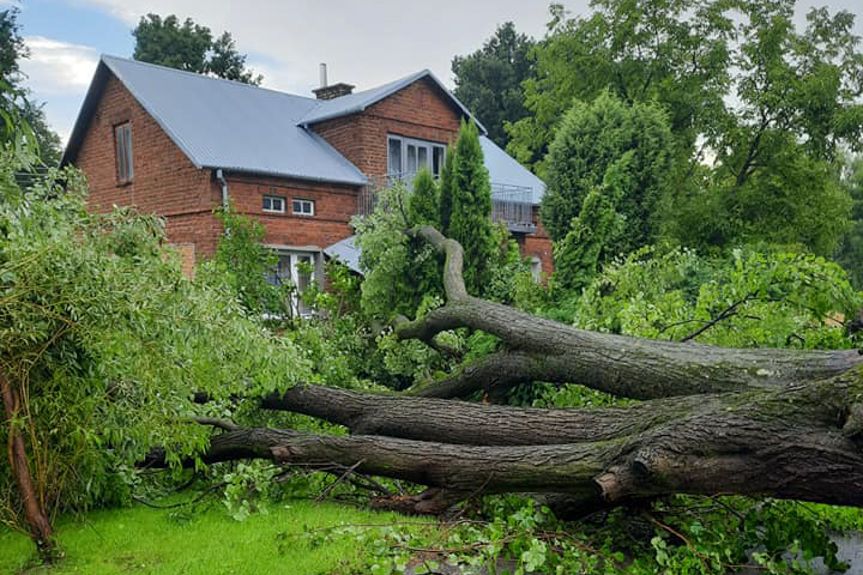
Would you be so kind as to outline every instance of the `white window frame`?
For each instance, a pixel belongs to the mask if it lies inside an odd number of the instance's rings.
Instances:
[[[131,121],[127,121],[113,126],[117,181],[122,184],[128,183],[132,182],[134,177]]]
[[[286,197],[269,194],[264,194],[262,202],[262,211],[269,213],[285,213]],[[281,203],[281,209],[273,207],[273,201],[276,200]],[[270,202],[270,206],[268,209],[267,204],[268,199]]]
[[[388,178],[411,180],[422,167],[427,167],[433,177],[438,178],[442,170],[446,157],[446,145],[438,142],[428,141],[396,135],[388,134],[387,139],[387,164]],[[392,172],[392,160],[390,156],[390,148],[391,142],[399,142],[401,146],[400,168],[398,172]],[[416,151],[416,165],[412,171],[408,165],[408,146],[413,146]],[[438,171],[433,171],[435,149],[439,149],[442,153]],[[421,150],[425,152],[426,162],[424,166],[419,166],[419,159],[421,155]]]
[[[273,274],[273,279],[283,285],[285,280],[289,280],[294,289],[291,295],[290,304],[292,315],[296,317],[309,317],[313,314],[313,310],[305,304],[300,296],[303,291],[318,281],[318,270],[321,253],[317,251],[296,250],[278,248],[276,252],[279,260],[277,268]],[[305,287],[300,288],[300,273],[297,264],[304,261],[312,265],[312,272]]]
[[[292,214],[294,215],[306,217],[313,217],[315,214],[315,201],[303,198],[292,198]],[[299,211],[296,210],[297,204],[298,202],[301,207],[305,206],[309,208],[308,211],[302,209]]]

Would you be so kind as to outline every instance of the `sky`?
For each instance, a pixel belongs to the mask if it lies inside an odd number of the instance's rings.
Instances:
[[[453,55],[464,55],[477,50],[501,23],[512,20],[519,31],[538,38],[545,34],[549,0],[435,0],[413,3],[400,0],[173,0],[0,0],[0,8],[12,5],[20,8],[19,23],[31,56],[20,64],[28,78],[27,83],[37,101],[44,102],[47,120],[66,142],[101,53],[130,58],[135,44],[131,32],[141,17],[150,12],[193,19],[218,34],[226,30],[232,33],[239,51],[248,55],[247,65],[264,76],[263,86],[306,96],[319,84],[319,63],[327,62],[329,83],[344,81],[364,90],[427,68],[451,88],[453,84],[450,66]],[[800,0],[798,10],[800,17],[813,4],[848,10],[858,15],[857,32],[863,35],[863,8],[858,0]],[[561,2],[573,16],[586,14],[589,0],[565,0]]]

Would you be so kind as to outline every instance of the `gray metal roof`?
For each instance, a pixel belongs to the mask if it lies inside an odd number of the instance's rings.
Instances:
[[[491,183],[500,185],[513,189],[521,188],[531,190],[531,203],[535,205],[540,204],[545,192],[545,185],[543,181],[513,158],[486,136],[480,136],[480,141],[484,157],[484,162],[489,174]]]
[[[358,169],[321,138],[305,128],[298,126],[298,121],[319,104],[317,100],[126,59],[102,55],[100,66],[105,65],[123,84],[197,167],[220,168],[245,172],[360,185],[368,180]],[[87,100],[75,128],[65,159],[70,159],[70,150],[84,135],[74,133],[87,128],[81,122],[88,104]],[[88,93],[88,100],[99,95]]]
[[[367,184],[366,176],[327,142],[306,126],[316,122],[359,112],[417,81],[427,77],[467,116],[472,117],[468,109],[444,87],[430,71],[424,70],[379,87],[325,101],[290,94],[127,59],[103,55],[78,117],[62,160],[63,164],[74,162],[90,121],[109,76],[114,74],[197,167],[359,185]],[[541,181],[487,138],[481,135],[481,141],[492,183],[518,187],[530,187],[534,204],[541,200],[545,187]]]
[[[331,258],[336,259],[348,266],[348,268],[357,273],[363,274],[360,265],[360,260],[361,250],[355,243],[356,235],[352,235],[323,249],[324,254]]]
[[[471,113],[437,78],[430,70],[426,69],[378,87],[328,100],[320,101],[318,106],[313,109],[299,121],[300,125],[308,125],[330,119],[361,112],[367,108],[419,80],[427,78],[431,81],[469,118],[473,118],[482,133],[486,133],[486,129]]]

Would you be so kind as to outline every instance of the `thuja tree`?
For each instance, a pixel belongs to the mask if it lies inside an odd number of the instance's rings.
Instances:
[[[463,245],[467,264],[465,280],[473,291],[481,294],[489,277],[490,266],[495,254],[495,249],[491,219],[491,190],[488,171],[485,167],[483,155],[479,139],[479,131],[475,123],[463,121],[455,147],[452,170],[449,174],[452,198],[451,214],[449,219],[448,234]]]
[[[577,218],[590,191],[603,185],[608,170],[615,170],[628,180],[615,202],[615,209],[625,221],[625,232],[609,238],[609,255],[629,251],[650,242],[657,232],[656,211],[669,185],[669,174],[673,152],[673,140],[665,113],[653,103],[628,104],[609,92],[604,92],[591,102],[577,101],[565,116],[550,147],[548,159],[548,188],[541,207],[543,222],[553,240],[560,240],[569,232],[573,218]]]
[[[600,263],[613,254],[614,240],[627,233],[626,220],[618,211],[621,201],[632,182],[627,173],[627,169],[633,153],[629,151],[609,166],[605,173],[602,184],[594,187],[585,195],[577,217],[572,220],[570,229],[562,239],[554,244],[554,252],[556,269],[554,286],[559,290],[576,293],[589,282],[597,273]]]
[[[211,410],[192,403],[192,392],[201,390],[216,399],[252,389],[274,389],[278,381],[305,379],[305,364],[293,346],[266,333],[220,283],[191,282],[181,274],[178,258],[164,248],[164,232],[160,221],[125,211],[96,215],[85,211],[83,177],[73,170],[50,171],[25,190],[19,187],[14,176],[27,163],[7,151],[0,155],[0,377],[4,412],[0,441],[9,447],[9,457],[0,462],[0,520],[29,531],[45,558],[54,554],[51,519],[58,513],[125,501],[129,494],[134,464],[157,442],[165,447],[168,462],[179,462],[207,448],[209,434],[193,421]]]

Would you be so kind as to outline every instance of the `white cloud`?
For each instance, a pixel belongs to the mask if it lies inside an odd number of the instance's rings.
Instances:
[[[265,75],[265,85],[281,88],[302,87],[303,94],[317,84],[319,62],[328,62],[331,82],[343,81],[357,85],[358,89],[369,88],[428,67],[445,83],[450,84],[450,62],[453,56],[474,51],[503,21],[514,20],[519,30],[535,36],[543,35],[548,17],[548,0],[472,0],[468,3],[449,1],[406,4],[401,0],[377,0],[371,3],[352,0],[247,0],[240,2],[229,0],[72,0],[94,6],[111,14],[131,28],[147,13],[175,14],[182,19],[188,17],[218,33],[230,30],[240,51],[250,54],[249,63]],[[567,5],[575,12],[582,12],[588,0],[568,0]]]
[[[99,55],[95,49],[87,46],[72,44],[40,36],[27,36],[23,39],[30,52],[30,57],[21,61],[22,70],[28,77],[28,86],[35,92],[45,95],[79,93],[89,85],[98,62]]]
[[[92,47],[69,43],[40,36],[25,36],[24,41],[30,52],[30,57],[20,61],[21,70],[28,76],[25,84],[40,102],[44,102],[47,122],[58,132],[64,144],[68,139],[77,113],[96,68],[99,57],[98,51]]]

